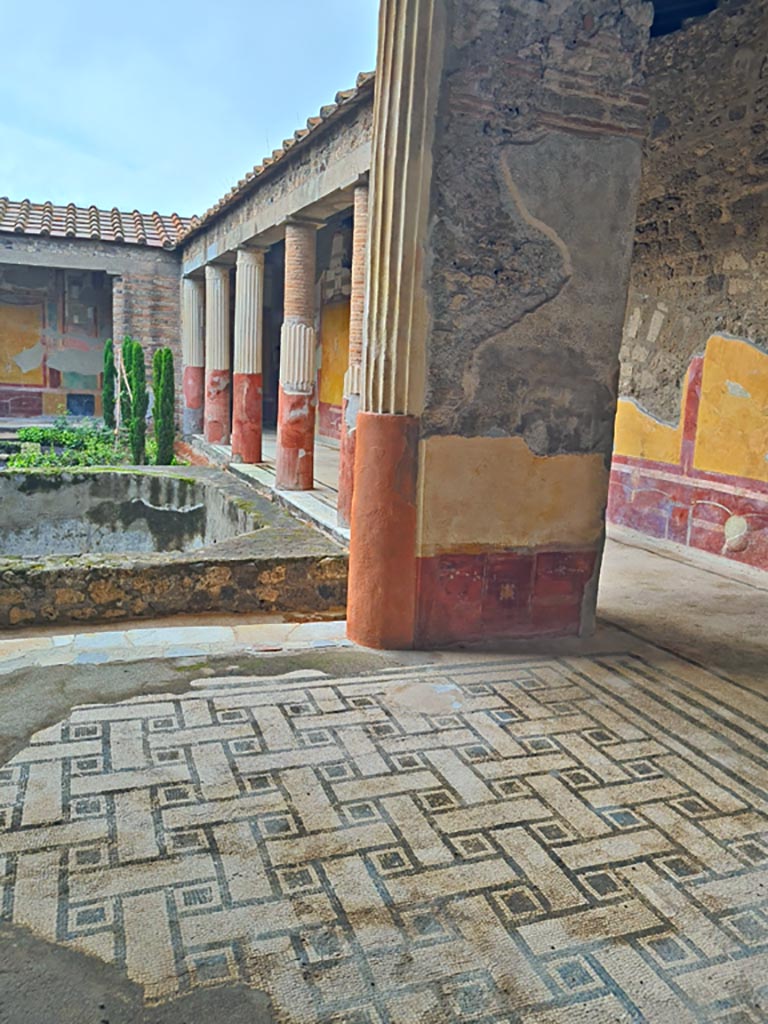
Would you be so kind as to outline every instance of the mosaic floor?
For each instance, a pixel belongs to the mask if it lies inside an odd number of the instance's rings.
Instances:
[[[119,964],[153,1001],[236,978],[271,994],[277,1021],[338,1024],[652,1022],[760,1022],[768,1016],[768,820],[764,698],[668,655],[650,662],[630,653],[602,658],[494,659],[406,669],[342,680],[312,674],[278,679],[201,679],[188,695],[77,708],[65,723],[41,731],[0,773],[0,875],[3,916],[45,938]]]

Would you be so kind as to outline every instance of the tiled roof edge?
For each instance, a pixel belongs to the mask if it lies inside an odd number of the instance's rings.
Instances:
[[[97,241],[162,248],[169,250],[174,249],[183,235],[194,225],[196,218],[183,218],[174,213],[165,217],[156,212],[144,215],[138,211],[127,212],[116,209],[102,210],[93,205],[86,207],[73,204],[33,203],[27,198],[20,201],[13,201],[6,197],[0,197],[0,232],[28,236]]]

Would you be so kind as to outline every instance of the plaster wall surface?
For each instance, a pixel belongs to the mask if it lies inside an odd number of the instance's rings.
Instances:
[[[100,411],[99,387],[103,360],[103,346],[112,329],[112,299],[110,278],[104,272],[4,264],[0,263],[0,415],[35,415],[68,411],[80,414],[92,414]]]
[[[176,379],[181,383],[179,252],[102,242],[0,234],[0,415],[15,416],[54,414],[65,404],[73,413],[100,413],[100,379],[105,338],[132,336],[144,345],[149,374],[154,350],[165,345],[173,350]],[[67,399],[68,393],[89,395],[88,400]],[[36,358],[36,343],[41,345],[41,359]]]
[[[652,416],[632,399],[619,400],[609,510],[611,521],[658,539],[703,550],[762,569],[768,569],[768,355],[749,341],[715,334],[707,341],[704,355],[693,357],[686,376],[677,424],[674,428]]]

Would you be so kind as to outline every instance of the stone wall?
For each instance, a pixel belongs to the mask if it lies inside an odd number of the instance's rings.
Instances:
[[[347,558],[342,546],[302,523],[243,483],[216,469],[186,466],[183,477],[171,470],[148,470],[142,473],[95,470],[15,472],[0,475],[0,506],[8,511],[6,532],[0,531],[0,629],[50,623],[92,622],[210,612],[342,613],[346,598]],[[97,510],[99,520],[114,515],[115,534],[106,552],[67,556],[38,551],[33,559],[14,555],[14,525],[59,511],[65,521],[78,501],[86,514]],[[191,549],[120,553],[119,534],[132,494],[146,499],[141,515],[152,505],[155,513],[174,511],[158,507],[167,504],[199,503],[202,494],[207,518],[201,529],[203,546]],[[184,528],[178,520],[155,521],[152,530],[156,542],[159,531],[166,536],[155,547],[172,547],[167,534]]]
[[[116,340],[129,336],[140,342],[144,348],[147,370],[147,380],[151,382],[152,357],[157,349],[170,346],[174,357],[177,418],[180,422],[182,394],[181,390],[182,372],[181,346],[180,272],[178,259],[168,266],[126,273],[115,279],[113,287],[113,330]]]
[[[694,353],[701,353],[710,334],[727,332],[768,348],[768,56],[768,3],[764,0],[721,0],[718,10],[676,32],[651,41],[648,56],[648,78],[650,94],[650,136],[646,145],[629,299],[622,351],[621,394],[635,398],[644,408],[669,423],[677,422],[685,374]]]

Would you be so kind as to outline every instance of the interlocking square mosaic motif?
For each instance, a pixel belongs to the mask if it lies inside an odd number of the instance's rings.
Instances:
[[[67,722],[41,731],[0,773],[0,871],[2,916],[47,938],[117,964],[155,1000],[237,979],[271,994],[278,1021],[362,1024],[665,1021],[759,1022],[768,1016],[768,834],[764,697],[664,654],[652,663],[628,653],[604,658],[500,659],[389,671],[352,679],[310,678],[200,680],[188,695],[76,708]]]

